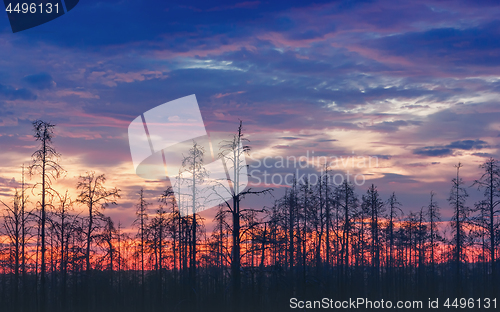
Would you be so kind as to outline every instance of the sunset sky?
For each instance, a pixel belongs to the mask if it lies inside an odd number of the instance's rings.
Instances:
[[[430,190],[434,190],[445,220],[452,215],[447,202],[456,163],[463,162],[462,176],[468,186],[481,176],[479,165],[489,157],[498,157],[500,130],[500,4],[496,1],[279,1],[111,1],[81,1],[71,12],[46,24],[18,33],[12,33],[6,14],[0,14],[0,194],[5,202],[19,184],[22,164],[28,165],[37,145],[32,134],[31,122],[38,118],[56,124],[54,146],[61,155],[61,165],[68,171],[56,187],[63,192],[68,187],[75,198],[77,177],[89,170],[107,174],[107,186],[121,188],[123,197],[117,206],[108,208],[105,213],[126,226],[133,222],[138,191],[144,186],[152,203],[167,182],[148,182],[136,176],[132,164],[127,133],[128,125],[140,114],[161,104],[192,94],[196,95],[207,131],[236,132],[240,118],[254,154],[247,160],[250,165],[257,159],[307,155],[308,150],[318,156],[378,156],[379,166],[356,170],[366,176],[366,185],[356,188],[358,194],[365,193],[369,183],[375,183],[385,200],[395,190],[406,212],[419,209],[428,203]],[[255,203],[268,206],[282,194],[283,187],[277,187],[274,197],[260,198]],[[472,206],[479,196],[472,187],[468,204]],[[293,168],[276,168],[270,172],[295,172]],[[211,212],[207,211],[207,222],[211,221]]]

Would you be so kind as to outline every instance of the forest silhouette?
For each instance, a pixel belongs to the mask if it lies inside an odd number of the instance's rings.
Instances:
[[[203,196],[196,193],[196,184],[210,175],[202,170],[204,150],[194,143],[183,163],[183,169],[192,176],[190,200],[180,207],[175,198],[175,184],[167,188],[159,198],[148,201],[142,188],[136,194],[136,220],[131,233],[105,215],[105,207],[118,204],[123,193],[118,186],[108,184],[105,174],[88,171],[81,175],[75,188],[77,198],[70,198],[69,190],[56,190],[53,186],[65,171],[53,143],[55,125],[38,119],[33,124],[34,141],[38,144],[30,165],[22,168],[19,187],[3,204],[0,231],[0,311],[83,311],[290,311],[290,299],[307,300],[366,298],[373,300],[421,300],[425,303],[420,311],[435,310],[427,308],[427,301],[438,299],[443,303],[448,298],[474,298],[474,305],[468,311],[483,310],[476,299],[490,298],[492,311],[499,293],[500,201],[500,163],[494,158],[487,159],[480,167],[481,172],[475,181],[464,181],[460,176],[461,163],[450,171],[450,190],[448,202],[437,204],[434,191],[429,190],[428,204],[417,211],[404,213],[395,193],[383,199],[374,183],[361,188],[346,181],[334,186],[328,179],[328,167],[316,184],[294,182],[280,199],[268,195],[269,205],[259,209],[249,208],[253,197],[273,194],[273,189],[238,189],[238,181],[233,181],[232,199],[216,207],[217,213],[209,230],[197,212]],[[243,157],[250,151],[241,123],[231,140],[224,147],[232,150],[229,167],[237,180]],[[481,200],[472,204],[467,201],[469,188],[478,188],[483,195]],[[442,220],[440,212],[445,209],[453,212],[451,220]],[[193,213],[185,215],[179,209],[190,209]],[[77,213],[76,205],[84,210]]]

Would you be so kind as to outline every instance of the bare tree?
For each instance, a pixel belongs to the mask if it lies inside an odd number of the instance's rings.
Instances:
[[[100,209],[104,208],[110,204],[116,204],[115,200],[120,197],[120,189],[114,188],[110,190],[106,189],[104,186],[106,179],[104,174],[97,175],[92,171],[80,176],[77,188],[80,192],[76,201],[88,207],[88,215],[86,237],[86,250],[85,255],[86,269],[87,273],[90,273],[91,269],[90,255],[94,231],[95,231],[95,217],[101,215]]]
[[[497,239],[495,235],[499,228],[498,216],[500,213],[500,169],[499,162],[491,157],[484,163],[479,166],[484,172],[479,180],[475,180],[473,185],[477,186],[479,190],[483,190],[484,199],[476,203],[476,210],[480,210],[482,218],[480,220],[479,225],[486,230],[489,235],[489,246],[491,274],[492,280],[496,285],[496,249]]]
[[[292,281],[294,279],[293,275],[294,271],[294,266],[295,260],[294,256],[295,250],[294,241],[296,233],[295,228],[296,224],[298,227],[297,217],[298,219],[298,201],[296,179],[294,177],[292,186],[288,194],[288,200],[285,195],[285,200],[288,207],[288,241],[289,267]]]
[[[330,235],[332,223],[331,206],[330,204],[332,201],[329,196],[329,192],[330,188],[328,184],[329,176],[329,172],[327,164],[325,163],[324,186],[324,190],[325,196],[324,200],[325,208],[325,218],[326,230],[325,228],[326,233],[325,242],[326,240],[325,247],[325,260],[328,268],[329,264],[330,266],[331,242]]]
[[[387,205],[389,209],[389,213],[388,217],[389,217],[387,230],[389,238],[389,245],[388,266],[391,267],[393,266],[394,256],[393,247],[394,249],[394,234],[395,222],[402,213],[401,204],[398,200],[394,191],[389,198]]]
[[[170,186],[161,196],[159,200],[160,202],[159,208],[156,210],[156,214],[148,226],[148,233],[150,250],[152,250],[155,260],[155,269],[157,273],[158,283],[158,294],[159,300],[158,304],[162,307],[163,285],[163,280],[164,260],[166,257],[164,250],[167,245],[168,234],[168,227],[176,225],[175,221],[171,222],[172,221],[169,217],[165,209],[165,205],[171,204],[175,210],[175,202],[173,190]],[[176,236],[176,229],[173,229],[172,237],[175,242]],[[175,258],[175,243],[172,244],[173,250],[173,258]]]
[[[430,242],[430,249],[431,253],[430,258],[431,264],[432,278],[434,278],[435,273],[436,253],[437,241],[438,243],[442,238],[437,227],[437,223],[441,221],[440,209],[437,203],[434,199],[435,194],[432,190],[430,193],[430,201],[427,207],[427,218],[429,222],[430,238],[429,236]]]
[[[47,201],[48,196],[54,196],[56,192],[52,187],[53,183],[64,171],[59,164],[59,156],[52,144],[53,132],[55,125],[41,120],[37,120],[32,123],[33,125],[34,136],[36,141],[40,142],[39,148],[32,155],[32,163],[29,167],[29,171],[30,177],[38,173],[42,180],[36,183],[33,188],[41,187],[39,206],[41,211],[40,220],[41,262],[40,274],[41,288],[41,308],[42,312],[45,310],[45,298],[46,294],[45,289],[46,279],[46,235],[47,209],[50,205]]]
[[[461,263],[464,257],[463,252],[466,236],[464,225],[468,220],[470,212],[470,208],[466,206],[466,199],[469,195],[464,187],[463,188],[464,182],[459,175],[459,171],[463,166],[460,162],[456,167],[456,178],[452,178],[452,187],[448,201],[454,209],[454,214],[452,218],[452,226],[454,230],[454,234],[453,241],[457,283],[456,282],[457,291],[457,295],[459,295],[461,291]]]
[[[192,215],[191,242],[190,248],[191,252],[189,271],[190,280],[192,289],[196,294],[196,281],[197,259],[197,228],[198,230],[197,214],[200,205],[203,204],[203,195],[198,185],[202,184],[209,174],[204,167],[204,161],[203,159],[205,151],[203,147],[198,144],[197,142],[193,141],[193,145],[186,156],[185,154],[182,163],[182,168],[181,170],[183,174],[186,174],[191,177],[184,179],[191,191],[189,195],[191,196],[191,211]],[[192,303],[196,303],[195,299]]]
[[[25,181],[25,168],[23,163],[22,169],[21,190],[20,209],[21,207],[21,272],[23,284],[23,292],[25,287],[26,271],[26,246],[29,240],[29,236],[30,232],[27,226],[32,211],[26,211],[26,205],[28,202],[28,195],[26,195],[25,190],[26,186]]]
[[[180,261],[180,252],[178,257],[178,251],[180,251],[180,246],[181,217],[174,195],[174,191],[172,187],[169,187],[161,196],[159,200],[161,205],[166,205],[170,204],[171,208],[171,211],[168,215],[165,226],[166,226],[165,231],[169,233],[171,237],[172,241],[172,258],[174,275],[174,279],[176,280],[177,274],[177,264],[178,260]]]
[[[104,228],[101,234],[97,237],[99,242],[104,246],[105,252],[103,256],[104,258],[108,258],[108,262],[107,269],[110,274],[110,281],[113,282],[113,275],[115,264],[115,262],[119,255],[117,256],[118,252],[114,244],[115,238],[117,238],[119,234],[117,229],[115,227],[113,220],[109,217],[104,217]]]
[[[250,188],[244,190],[245,186],[239,181],[244,169],[246,173],[245,155],[249,153],[251,147],[245,144],[250,140],[244,138],[242,124],[241,120],[237,132],[232,139],[222,142],[220,155],[223,160],[228,171],[232,170],[233,178],[229,180],[231,189],[227,190],[231,195],[232,199],[232,203],[225,201],[225,204],[229,211],[232,217],[232,248],[231,271],[233,295],[233,308],[238,311],[241,281],[240,270],[241,265],[240,234],[240,221],[241,217],[240,202],[247,195],[256,195],[269,193],[272,189],[267,189],[259,191],[254,191]]]
[[[4,235],[7,235],[11,249],[9,262],[12,263],[14,274],[14,281],[13,285],[14,295],[14,301],[16,305],[18,304],[19,282],[19,275],[21,258],[22,228],[23,217],[21,207],[21,196],[17,190],[16,191],[13,200],[12,207],[2,201],[1,202],[5,207],[5,213],[3,216],[3,224],[5,232]]]
[[[378,285],[380,270],[380,255],[381,243],[380,226],[379,222],[385,209],[384,202],[380,198],[376,186],[372,184],[365,195],[362,198],[362,207],[364,211],[370,218],[371,248],[371,257],[373,286],[373,290],[379,290]]]
[[[148,216],[147,210],[147,206],[151,204],[146,201],[144,195],[144,191],[141,187],[139,194],[139,201],[136,207],[136,220],[134,221],[134,225],[138,226],[138,231],[137,236],[140,240],[140,246],[141,268],[141,282],[142,296],[142,300],[144,303],[145,293],[145,278],[144,257],[145,253],[146,227]]]
[[[68,255],[68,249],[70,233],[70,229],[72,224],[72,217],[69,213],[72,209],[73,203],[67,190],[63,196],[58,193],[58,204],[55,208],[55,215],[60,219],[60,223],[53,218],[51,221],[52,225],[57,233],[57,239],[60,247],[59,262],[60,264],[59,269],[61,273],[61,287],[62,299],[61,303],[63,308],[65,308],[66,300],[67,277]]]
[[[344,282],[347,280],[349,273],[348,274],[350,255],[349,251],[350,249],[350,235],[352,230],[354,217],[357,213],[358,203],[357,195],[355,194],[353,185],[344,180],[342,184],[338,186],[337,190],[339,194],[338,203],[339,201],[339,208],[342,212],[343,221],[342,230],[340,257],[340,262],[341,276]]]

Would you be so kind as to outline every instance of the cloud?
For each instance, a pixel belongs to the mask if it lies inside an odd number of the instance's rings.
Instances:
[[[416,149],[412,152],[417,155],[430,156],[445,156],[453,154],[453,150],[448,148],[425,147],[424,147],[422,148]]]
[[[418,181],[409,176],[393,173],[383,173],[383,178],[380,179],[385,183],[391,183],[395,182],[400,183],[418,183]]]
[[[61,90],[56,92],[56,95],[61,97],[74,96],[85,99],[97,99],[101,98],[97,95],[91,93],[87,91],[81,91],[65,90]]]
[[[47,73],[40,73],[38,74],[34,74],[26,76],[21,80],[25,82],[32,87],[33,87],[39,90],[48,89],[49,89],[55,86],[56,84],[53,79],[51,75]]]
[[[406,165],[406,166],[413,167],[426,167],[430,165],[436,165],[441,163],[439,162],[428,162],[430,163],[423,162],[419,162],[417,163],[411,163]]]
[[[21,183],[17,181],[16,180],[14,177],[10,178],[8,178],[0,176],[0,182],[1,192],[7,192],[13,189],[18,188],[21,186]]]
[[[490,153],[484,153],[478,152],[480,153],[473,153],[472,155],[480,157],[491,158],[495,158],[498,156]]]
[[[315,141],[319,142],[335,142],[339,140],[336,139],[319,139]]]
[[[394,121],[386,121],[367,127],[368,129],[383,132],[391,132],[396,131],[401,127],[416,125],[421,125],[423,121],[401,120],[398,120]]]
[[[394,156],[391,155],[373,155],[371,156],[376,157],[380,159],[389,160]]]
[[[221,94],[223,93],[219,93],[215,95],[214,94],[214,98],[218,99],[228,96],[240,94],[245,93],[245,91],[238,91],[236,92],[227,93]]]
[[[154,79],[163,79],[168,76],[160,71],[144,70],[137,72],[124,72],[126,73],[114,72],[109,70],[105,72],[103,71],[95,71],[91,72],[88,78],[91,82],[99,83],[105,85],[109,87],[116,87],[120,83],[131,83],[137,81],[142,81]]]
[[[475,140],[469,140],[455,141],[447,145],[446,147],[454,149],[468,150],[475,149],[481,149],[489,146],[488,145],[487,142],[477,139]]]
[[[430,156],[445,156],[452,155],[455,150],[473,150],[471,149],[478,150],[483,148],[488,147],[488,143],[482,140],[477,139],[475,140],[467,140],[455,141],[447,145],[443,146],[430,146],[414,149],[413,153],[417,155]]]
[[[28,89],[24,88],[22,88],[18,89],[11,86],[5,85],[0,84],[0,96],[2,96],[9,100],[23,100],[32,101],[37,99],[37,96]]]
[[[435,64],[440,66],[440,68],[449,72],[458,71],[453,66],[446,67],[445,64],[455,65],[461,67],[470,65],[481,66],[499,66],[498,50],[500,47],[500,43],[497,39],[500,34],[500,22],[496,21],[474,27],[464,28],[445,27],[435,28],[417,32],[406,32],[391,36],[385,36],[368,43],[370,47],[381,50],[390,55],[402,56],[410,59],[414,62],[418,63],[424,60],[426,64]]]

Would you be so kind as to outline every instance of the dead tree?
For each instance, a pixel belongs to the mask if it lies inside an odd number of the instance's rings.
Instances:
[[[357,213],[358,205],[358,200],[354,190],[354,186],[345,180],[337,189],[339,194],[338,201],[342,216],[343,221],[342,230],[340,257],[340,274],[339,283],[347,284],[347,281],[349,277],[350,255],[350,240],[353,227],[353,219]]]
[[[248,139],[244,138],[242,126],[241,120],[237,132],[231,140],[223,141],[220,147],[221,151],[219,155],[224,160],[225,164],[226,170],[232,170],[232,181],[229,177],[230,188],[225,191],[231,194],[231,201],[224,200],[224,203],[232,217],[232,244],[231,273],[233,296],[233,306],[234,310],[239,310],[241,278],[240,273],[241,264],[240,235],[240,221],[242,212],[240,209],[240,203],[243,198],[248,195],[257,195],[270,193],[271,189],[267,189],[259,191],[254,191],[250,188],[244,190],[245,186],[241,183],[240,178],[245,169],[246,173],[245,156],[250,150],[250,146],[246,145]]]
[[[496,274],[496,247],[497,241],[496,232],[498,232],[499,227],[498,216],[500,213],[500,167],[498,161],[492,158],[491,158],[479,166],[484,172],[480,179],[475,181],[473,185],[477,186],[479,190],[483,190],[484,199],[476,203],[476,210],[480,210],[482,217],[480,220],[479,225],[486,230],[489,236],[489,246],[491,274],[491,279],[495,288],[497,287]]]
[[[144,196],[144,191],[141,187],[139,194],[139,201],[136,207],[136,219],[133,224],[138,227],[138,232],[136,237],[140,239],[141,278],[141,299],[144,306],[145,294],[145,265],[144,258],[145,252],[146,228],[147,218],[148,220],[147,206],[150,205],[146,200]]]
[[[388,237],[389,247],[388,264],[389,268],[392,268],[394,260],[394,251],[393,253],[394,245],[394,234],[395,222],[402,213],[401,207],[401,203],[397,199],[394,191],[387,202],[387,205],[389,209],[389,213],[388,217],[389,217],[387,230],[389,238]]]
[[[13,200],[12,207],[2,201],[5,208],[5,212],[3,215],[3,224],[5,232],[4,235],[7,235],[10,247],[9,258],[14,274],[13,293],[13,299],[14,305],[17,309],[19,306],[18,296],[19,292],[19,276],[21,257],[22,231],[22,221],[23,217],[21,209],[21,196],[17,190],[16,191]]]
[[[429,231],[430,249],[431,275],[433,280],[435,276],[436,252],[437,242],[441,241],[442,237],[440,236],[438,226],[437,228],[437,223],[441,221],[440,209],[437,203],[434,199],[435,194],[432,190],[430,193],[430,201],[427,207],[427,217],[429,224]]]
[[[452,187],[448,201],[455,211],[452,218],[452,227],[454,231],[453,241],[452,242],[454,249],[454,257],[456,269],[456,285],[457,295],[460,295],[462,290],[461,283],[461,264],[464,257],[463,251],[466,237],[464,226],[468,219],[471,210],[466,205],[466,199],[469,195],[464,187],[463,188],[464,182],[459,175],[459,171],[463,166],[460,162],[456,167],[456,178],[452,178]]]
[[[32,163],[29,168],[30,177],[38,173],[42,180],[34,184],[33,190],[41,186],[40,199],[38,203],[40,210],[40,224],[41,262],[40,274],[41,300],[40,304],[42,312],[45,310],[45,301],[46,293],[45,289],[46,283],[46,235],[47,209],[50,205],[47,200],[48,196],[53,196],[57,193],[52,187],[53,182],[64,172],[58,161],[60,156],[56,151],[52,144],[53,132],[55,125],[41,120],[37,120],[32,122],[35,140],[39,142],[40,146],[32,155]]]
[[[92,171],[80,176],[77,188],[80,192],[76,201],[88,207],[88,220],[86,236],[86,251],[85,255],[86,269],[87,273],[91,271],[91,267],[90,256],[93,237],[93,234],[95,230],[95,217],[101,215],[100,210],[111,204],[116,204],[115,200],[120,197],[120,190],[116,188],[109,190],[107,190],[104,186],[106,179],[104,174],[97,175]]]
[[[190,256],[189,275],[192,291],[196,293],[197,248],[197,227],[198,229],[197,215],[199,207],[203,202],[203,195],[200,190],[200,184],[203,184],[208,175],[208,173],[204,167],[204,162],[203,158],[205,152],[204,148],[197,143],[193,141],[193,145],[190,149],[187,155],[184,156],[182,163],[182,174],[189,177],[184,179],[184,181],[191,190],[190,194],[191,198],[191,212],[192,216],[191,231],[191,241],[190,248],[191,252]]]

